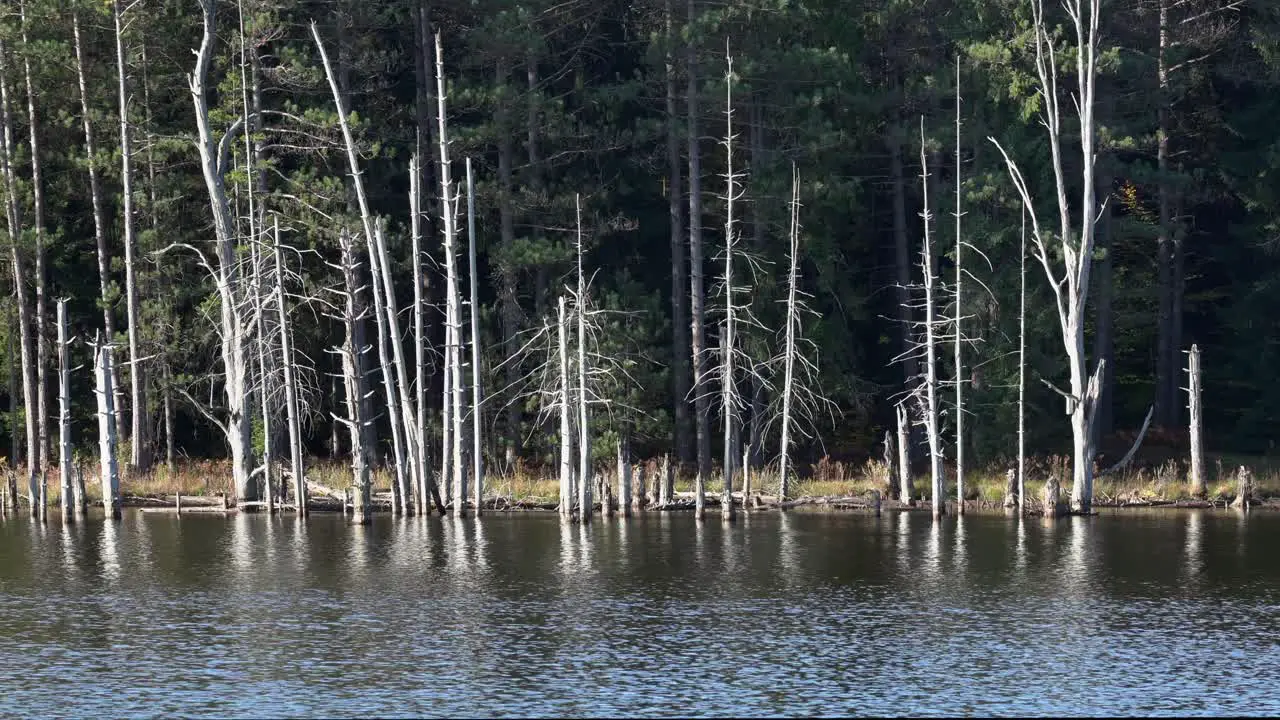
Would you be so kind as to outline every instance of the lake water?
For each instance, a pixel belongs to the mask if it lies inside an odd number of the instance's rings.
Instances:
[[[975,714],[1280,715],[1274,680],[1280,669],[1280,515],[1203,511],[1114,513],[1053,523],[986,515],[933,522],[924,514],[755,514],[725,527],[716,515],[700,525],[687,513],[563,526],[553,514],[490,514],[478,519],[376,517],[371,528],[349,527],[340,516],[287,517],[146,514],[130,510],[121,521],[37,525],[24,515],[0,521],[0,715],[215,716],[954,715]]]

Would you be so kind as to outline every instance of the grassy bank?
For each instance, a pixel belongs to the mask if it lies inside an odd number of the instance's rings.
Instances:
[[[121,489],[125,496],[214,496],[233,493],[228,461],[202,460],[177,463],[171,468],[161,465],[146,475],[122,474]],[[1095,500],[1103,504],[1122,502],[1167,502],[1191,499],[1186,463],[1168,461],[1158,466],[1130,468],[1095,480]],[[887,473],[884,464],[876,461],[853,465],[825,459],[800,471],[804,474],[793,484],[792,498],[859,496],[874,490],[886,490]],[[1207,463],[1208,498],[1228,501],[1236,495],[1234,472],[1241,464],[1253,470],[1255,493],[1261,498],[1280,497],[1280,467],[1267,458],[1211,456]],[[490,472],[486,478],[485,496],[517,503],[555,502],[558,497],[558,480],[553,476],[521,465],[509,473]],[[965,499],[982,503],[998,503],[1004,499],[1006,465],[969,470],[966,474]],[[1027,461],[1027,496],[1036,498],[1049,475],[1057,476],[1069,493],[1071,465],[1066,457],[1041,457]],[[350,466],[338,461],[316,460],[307,469],[308,480],[339,490],[350,484]],[[776,474],[766,469],[752,472],[751,490],[769,495],[777,494]],[[90,501],[99,501],[101,496],[97,464],[82,466]],[[373,472],[374,492],[391,488],[392,473],[385,467]],[[694,491],[694,477],[686,471],[676,475],[676,492]],[[48,476],[48,498],[51,503],[58,502],[58,468],[52,468]],[[928,493],[929,477],[917,475],[913,479],[917,499]],[[657,460],[642,463],[647,485],[660,468]],[[955,496],[953,468],[947,467],[947,495]],[[16,473],[19,494],[26,493],[25,472],[20,467]],[[718,494],[722,482],[718,476],[706,485],[709,493]]]

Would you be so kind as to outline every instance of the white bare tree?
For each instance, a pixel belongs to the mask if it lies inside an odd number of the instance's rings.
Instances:
[[[1059,227],[1056,233],[1041,224],[1032,192],[1018,165],[994,138],[989,138],[1003,156],[1012,182],[1031,218],[1032,256],[1041,263],[1054,295],[1063,345],[1069,369],[1070,387],[1066,391],[1055,388],[1065,399],[1073,437],[1073,464],[1072,509],[1078,512],[1091,512],[1094,448],[1092,429],[1104,360],[1099,360],[1090,373],[1084,343],[1084,324],[1094,250],[1095,228],[1100,212],[1094,179],[1095,153],[1095,126],[1094,113],[1101,0],[1062,0],[1075,37],[1073,50],[1078,84],[1072,98],[1079,120],[1080,154],[1080,198],[1074,203],[1068,200],[1069,186],[1063,154],[1062,130],[1063,118],[1058,81],[1058,48],[1045,14],[1043,0],[1031,0],[1032,6],[1036,75],[1054,176]]]

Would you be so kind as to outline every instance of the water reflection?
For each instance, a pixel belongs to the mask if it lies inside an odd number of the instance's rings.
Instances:
[[[107,587],[113,587],[120,578],[121,570],[118,543],[118,522],[106,517],[100,526],[101,530],[99,535],[98,550],[100,561],[100,574]]]
[[[1198,510],[1192,510],[1187,513],[1185,548],[1186,559],[1185,566],[1185,581],[1198,587],[1203,571],[1203,529],[1204,511]]]
[[[369,528],[321,514],[306,520],[249,515],[177,517],[128,511],[124,523],[51,524],[42,536],[24,518],[0,525],[0,673],[6,679],[4,708],[30,715],[366,715],[391,701],[405,715],[468,715],[487,709],[518,716],[710,714],[747,716],[888,714],[1111,715],[1277,714],[1280,702],[1263,682],[1280,658],[1270,635],[1280,620],[1280,517],[1254,512],[1245,529],[1225,513],[1174,513],[1065,519],[1044,531],[1034,520],[972,514],[935,523],[925,514],[893,512],[879,520],[858,514],[758,513],[729,528],[676,512],[584,526],[539,514],[397,520],[381,514]],[[1195,618],[1183,632],[1169,632],[1169,617]],[[1041,691],[1046,687],[1085,687],[1086,693]],[[1247,553],[1232,563],[1236,543]]]

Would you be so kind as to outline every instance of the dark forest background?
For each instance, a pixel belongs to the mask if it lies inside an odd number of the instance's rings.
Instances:
[[[319,456],[334,452],[335,346],[343,333],[319,300],[341,280],[335,269],[338,229],[359,227],[331,99],[308,23],[318,23],[351,108],[374,212],[386,218],[402,308],[412,299],[409,241],[409,159],[419,150],[432,161],[423,170],[428,255],[440,253],[438,155],[435,149],[433,33],[442,39],[455,179],[470,156],[476,175],[479,305],[489,467],[554,460],[554,427],[539,427],[537,400],[520,397],[507,357],[550,316],[574,265],[575,194],[582,195],[586,257],[595,304],[611,311],[602,351],[626,359],[635,383],[618,383],[618,398],[634,409],[599,416],[596,452],[607,458],[615,429],[627,422],[636,455],[693,454],[693,434],[678,386],[691,357],[672,291],[688,295],[689,128],[701,155],[701,225],[709,279],[724,237],[726,46],[734,61],[735,168],[744,174],[738,231],[762,264],[751,281],[753,310],[770,332],[749,329],[745,347],[762,361],[775,352],[782,317],[793,162],[801,179],[802,285],[812,296],[803,332],[816,344],[821,389],[838,407],[796,451],[800,471],[822,456],[855,461],[877,455],[910,369],[892,361],[902,348],[899,278],[917,278],[922,206],[919,128],[923,117],[942,279],[951,282],[956,172],[962,180],[964,237],[990,259],[964,254],[973,276],[961,300],[974,343],[966,349],[968,445],[978,464],[995,464],[1016,450],[1020,206],[990,135],[1017,158],[1050,218],[1052,180],[1034,86],[1029,3],[1011,0],[748,0],[743,2],[416,0],[309,2],[220,2],[214,128],[220,135],[242,112],[242,78],[255,78],[261,111],[258,203],[280,216],[290,257],[295,342],[307,365],[308,448]],[[1270,453],[1280,409],[1280,312],[1280,132],[1280,4],[1249,0],[1106,0],[1098,101],[1100,191],[1107,196],[1090,298],[1089,356],[1110,358],[1100,417],[1103,454],[1121,452],[1154,403],[1152,447],[1177,451],[1186,441],[1185,351],[1195,342],[1203,352],[1207,445],[1212,452]],[[225,440],[190,402],[217,401],[220,365],[212,287],[191,253],[154,253],[175,242],[211,247],[212,220],[196,154],[189,75],[201,32],[197,0],[141,0],[130,5],[74,0],[5,0],[0,21],[22,233],[7,240],[30,269],[34,250],[28,68],[42,171],[45,253],[43,297],[68,299],[73,333],[90,340],[111,311],[119,343],[126,347],[116,13],[122,17],[131,125],[140,325],[152,442],[163,457],[166,402],[178,455],[224,456]],[[1042,269],[1028,261],[1028,448],[1043,454],[1070,447],[1062,399],[1040,381],[1066,384],[1060,334]],[[0,395],[12,457],[22,453],[16,310],[9,271],[0,352],[11,379]],[[76,443],[88,452],[96,441],[89,348],[73,346]],[[110,285],[101,293],[88,176],[91,161],[103,180]],[[87,158],[76,70],[73,19],[80,25],[89,112],[99,152]],[[439,368],[443,270],[428,259],[432,368]],[[767,463],[777,451],[774,427],[757,422],[758,457]],[[233,196],[246,202],[243,144],[237,143]],[[954,107],[961,95],[960,164],[955,161]],[[1064,87],[1074,84],[1074,57],[1060,53]],[[1069,122],[1067,167],[1081,163]],[[1065,48],[1069,26],[1051,3]],[[678,184],[680,212],[673,218],[668,198]],[[439,372],[428,397],[439,406]],[[948,349],[941,375],[954,377]]]

